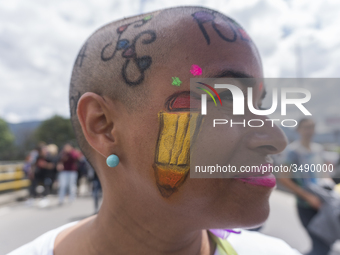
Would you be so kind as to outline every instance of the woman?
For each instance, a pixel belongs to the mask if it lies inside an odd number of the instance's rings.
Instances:
[[[190,178],[188,171],[190,167],[188,142],[193,144],[193,156],[203,155],[208,160],[214,156],[226,165],[269,164],[268,156],[283,150],[286,145],[285,137],[278,128],[267,125],[257,129],[236,125],[231,128],[210,126],[211,114],[203,119],[194,106],[199,106],[198,101],[190,103],[190,79],[197,75],[202,77],[263,78],[262,65],[257,49],[247,34],[235,21],[215,11],[199,7],[178,7],[138,16],[111,23],[95,32],[83,46],[76,60],[71,80],[70,93],[71,117],[81,149],[96,171],[101,182],[104,195],[102,205],[97,215],[55,230],[21,249],[26,251],[40,243],[40,252],[30,254],[197,254],[204,255],[241,254],[299,254],[281,240],[245,230],[230,234],[228,241],[218,237],[230,232],[212,230],[219,229],[248,228],[258,226],[266,220],[269,212],[268,198],[276,182],[269,176],[260,176],[257,182],[253,177],[214,179]],[[254,88],[254,105],[260,106],[263,90],[261,83],[255,83]],[[229,97],[223,97],[223,116],[232,117],[232,103]],[[214,155],[205,149],[215,143],[218,153]],[[197,136],[188,137],[189,123],[191,128],[197,130]],[[208,111],[221,111],[209,101]],[[247,111],[243,117],[248,120],[254,116]],[[237,83],[241,90],[245,90],[244,85]],[[263,115],[255,118],[266,119]]]

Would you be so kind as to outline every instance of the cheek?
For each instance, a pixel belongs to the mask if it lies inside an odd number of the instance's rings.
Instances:
[[[134,158],[129,168],[143,170],[136,173],[143,181],[147,183],[148,187],[156,188],[164,198],[168,198],[182,186],[188,176],[190,165],[190,124],[194,130],[197,122],[198,124],[198,114],[191,114],[188,112],[168,112],[162,111],[148,117],[145,116],[135,123],[141,123],[137,126],[134,124],[129,137],[129,146],[131,149],[127,154]]]
[[[235,200],[235,217],[237,216],[239,222],[243,222],[243,227],[252,227],[258,225],[262,223],[267,219],[269,212],[269,197],[271,193],[271,189],[265,187],[261,187],[242,182],[238,180],[234,180],[232,192],[233,196]]]
[[[210,117],[207,115],[204,120],[202,127],[199,134],[192,147],[192,151],[191,166],[215,166],[216,164],[223,165],[228,165],[236,153],[237,154],[239,143],[242,137],[242,129],[236,126],[231,128],[229,123],[225,124],[217,125],[213,126],[214,118]],[[226,117],[229,121],[231,119]]]
[[[194,223],[199,225],[203,228],[218,228],[253,227],[261,224],[267,219],[269,211],[269,205],[268,201],[271,190],[251,185],[232,179],[188,179],[186,183],[179,192],[178,196],[182,195],[181,199],[182,205],[186,212]]]
[[[128,155],[127,162],[127,169],[132,169],[136,175],[143,179],[140,180],[146,181],[149,185],[151,177],[150,173],[152,173],[152,164],[154,160],[155,154],[154,155],[159,130],[158,126],[158,122],[157,113],[154,115],[145,115],[135,116],[125,121],[129,124],[124,132],[125,139],[124,140],[124,148],[126,148],[125,154]]]

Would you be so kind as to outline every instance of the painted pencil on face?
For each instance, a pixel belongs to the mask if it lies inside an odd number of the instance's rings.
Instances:
[[[185,91],[185,92],[176,93],[168,98],[166,105],[167,111],[161,111],[158,115],[160,127],[155,156],[155,162],[153,165],[158,189],[163,197],[169,197],[184,183],[188,175],[190,168],[190,146],[198,133],[202,122],[202,117],[197,110],[197,112],[190,112],[190,109],[198,109],[199,101],[194,101],[190,103],[190,92]]]

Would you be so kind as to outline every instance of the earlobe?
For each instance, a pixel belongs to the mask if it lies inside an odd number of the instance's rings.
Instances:
[[[85,138],[92,148],[105,157],[111,154],[113,150],[115,145],[114,128],[114,123],[111,116],[107,106],[107,103],[102,96],[96,94],[91,92],[87,92],[81,96],[78,102],[77,111],[78,118]]]

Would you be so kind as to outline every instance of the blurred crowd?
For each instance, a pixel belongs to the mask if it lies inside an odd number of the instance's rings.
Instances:
[[[36,149],[29,152],[25,159],[24,170],[26,177],[31,181],[31,185],[29,189],[29,198],[27,202],[28,205],[32,204],[35,198],[43,198],[40,203],[43,207],[48,205],[49,203],[48,197],[52,194],[58,195],[59,204],[60,206],[64,204],[66,195],[68,195],[68,202],[71,203],[75,200],[80,187],[81,182],[88,186],[90,191],[92,188],[92,194],[94,198],[95,207],[95,211],[98,211],[101,187],[98,177],[86,158],[79,149],[75,148],[69,143],[65,144],[59,151],[58,145],[40,142]]]

